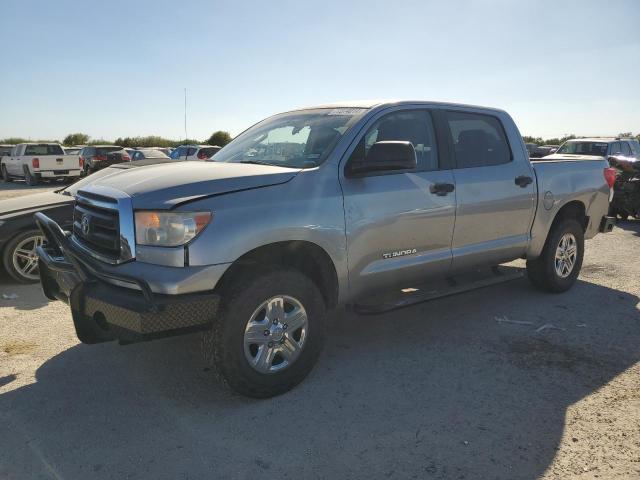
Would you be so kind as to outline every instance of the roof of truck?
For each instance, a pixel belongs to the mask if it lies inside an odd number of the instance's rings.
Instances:
[[[504,110],[496,108],[476,105],[464,104],[449,102],[443,102],[423,100],[408,100],[386,99],[378,99],[376,100],[362,100],[344,101],[333,103],[310,106],[292,109],[295,110],[303,110],[325,108],[363,108],[370,109],[379,106],[384,106],[408,104],[427,104],[443,106],[478,108],[503,112]]]
[[[619,140],[619,138],[611,137],[587,137],[585,138],[580,138],[570,139],[566,141],[569,142],[581,142],[585,141],[598,142],[612,142],[618,140]]]

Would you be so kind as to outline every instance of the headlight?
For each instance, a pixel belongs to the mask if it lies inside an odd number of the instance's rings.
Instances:
[[[208,225],[213,215],[209,212],[176,212],[154,211],[137,211],[135,214],[136,244],[141,245],[171,247],[185,244],[194,238]]]

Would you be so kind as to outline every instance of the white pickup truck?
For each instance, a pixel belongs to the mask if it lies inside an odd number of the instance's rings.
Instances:
[[[0,162],[2,177],[5,182],[10,182],[15,178],[24,178],[28,185],[37,185],[41,179],[67,178],[71,179],[80,178],[81,169],[77,155],[67,155],[58,143],[22,143],[14,146],[9,156],[3,156]]]

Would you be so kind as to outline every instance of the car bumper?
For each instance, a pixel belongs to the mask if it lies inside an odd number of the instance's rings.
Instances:
[[[69,304],[78,338],[85,343],[95,343],[112,340],[128,343],[181,334],[208,328],[218,308],[219,295],[210,291],[171,295],[154,293],[147,281],[141,278],[105,270],[103,265],[74,248],[66,235],[55,222],[39,212],[36,216],[36,222],[47,238],[46,245],[38,248],[40,274],[43,291],[48,298],[61,300]]]
[[[65,169],[66,170],[59,169],[61,170],[41,170],[34,172],[42,178],[48,178],[69,177],[79,177],[81,173],[81,169],[69,169],[71,170]]]
[[[616,224],[616,218],[614,217],[607,216],[603,216],[599,227],[599,232],[603,233],[607,233],[611,232]]]

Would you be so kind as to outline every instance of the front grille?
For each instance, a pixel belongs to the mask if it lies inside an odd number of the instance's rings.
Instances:
[[[77,241],[86,248],[116,261],[120,256],[120,244],[119,217],[117,201],[110,198],[81,191],[76,197],[73,219],[73,234]]]

